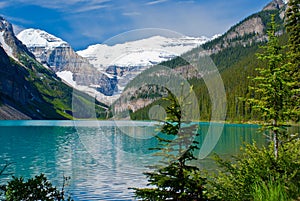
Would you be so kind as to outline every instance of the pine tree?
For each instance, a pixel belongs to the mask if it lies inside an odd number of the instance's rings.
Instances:
[[[193,152],[198,149],[198,142],[194,141],[197,136],[197,125],[190,126],[189,122],[182,122],[183,116],[181,108],[186,101],[185,97],[177,99],[169,90],[169,96],[165,99],[169,102],[169,106],[166,109],[167,117],[161,129],[161,135],[156,136],[159,142],[158,146],[152,149],[158,150],[155,155],[161,157],[162,159],[159,165],[151,167],[155,169],[155,171],[143,173],[148,177],[148,184],[152,188],[134,188],[136,197],[145,200],[162,201],[166,200],[189,201],[193,200],[197,201],[208,200],[205,191],[206,178],[201,177],[201,174],[199,168],[190,164],[191,161],[196,159]]]
[[[299,113],[296,113],[295,120],[299,122],[300,96],[300,89],[299,91],[300,85],[300,1],[298,0],[290,0],[288,4],[288,7],[286,11],[286,24],[285,24],[287,32],[289,37],[288,52],[288,57],[289,65],[288,65],[290,73],[289,74],[291,79],[293,79],[295,83],[294,84],[295,87],[293,89],[296,95],[294,96],[293,97],[293,101],[295,109]]]
[[[272,136],[274,147],[274,152],[276,159],[278,156],[278,151],[281,138],[285,140],[287,136],[286,129],[287,131],[286,124],[290,121],[296,110],[293,106],[293,102],[291,98],[295,95],[295,82],[289,75],[290,71],[289,64],[285,62],[286,60],[283,50],[284,47],[281,47],[278,42],[278,38],[276,35],[276,24],[274,19],[274,15],[270,18],[272,18],[268,32],[268,41],[267,45],[263,47],[265,53],[258,54],[258,58],[266,63],[266,66],[257,68],[258,75],[253,80],[253,85],[249,88],[251,92],[255,92],[255,96],[247,100],[252,106],[252,108],[258,110],[262,115],[264,121],[263,128],[265,130],[269,130]]]
[[[286,28],[289,35],[290,50],[295,53],[298,53],[299,55],[300,49],[300,5],[300,1],[298,0],[289,0],[288,7],[286,11]]]

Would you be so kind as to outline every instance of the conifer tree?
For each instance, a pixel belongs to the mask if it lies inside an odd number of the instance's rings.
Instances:
[[[300,49],[300,5],[300,1],[298,0],[289,0],[288,6],[286,12],[286,28],[289,35],[289,40],[290,50],[294,53],[298,53],[299,55]]]
[[[152,167],[155,171],[143,173],[147,176],[149,188],[134,188],[136,197],[143,200],[156,201],[174,200],[179,201],[190,201],[192,200],[197,201],[208,200],[205,191],[206,178],[201,177],[199,168],[190,164],[191,161],[196,159],[193,152],[198,149],[198,142],[195,141],[195,137],[198,136],[197,131],[197,125],[192,126],[188,126],[190,122],[183,122],[182,120],[183,116],[181,108],[186,101],[185,97],[178,100],[169,90],[169,96],[165,99],[169,102],[169,106],[166,109],[167,117],[161,129],[161,135],[156,136],[159,142],[158,146],[152,149],[158,150],[155,155],[161,157],[162,159],[159,165]]]
[[[271,18],[272,18],[268,32],[268,42],[266,46],[262,47],[265,51],[261,54],[258,54],[258,58],[263,61],[267,65],[256,69],[259,75],[253,78],[253,84],[250,88],[250,91],[255,93],[255,97],[248,99],[248,101],[254,109],[258,110],[262,115],[264,122],[263,129],[271,132],[274,145],[274,152],[276,159],[278,156],[278,151],[281,139],[286,139],[287,135],[286,130],[286,126],[288,122],[298,109],[293,107],[294,105],[292,98],[295,94],[295,84],[294,79],[291,79],[289,65],[286,61],[285,55],[283,52],[283,47],[279,46],[278,39],[276,35],[276,25],[273,14]]]
[[[295,121],[299,121],[299,116],[300,116],[299,112],[300,106],[300,89],[299,91],[300,85],[300,1],[298,0],[290,0],[288,4],[288,7],[286,11],[286,25],[285,23],[286,28],[289,38],[288,49],[289,47],[288,54],[288,62],[289,71],[290,78],[294,80],[294,87],[293,89],[296,95],[294,95],[292,100],[295,108],[298,112],[295,117]]]

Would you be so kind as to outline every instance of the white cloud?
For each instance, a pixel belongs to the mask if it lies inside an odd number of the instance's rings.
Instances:
[[[178,4],[188,4],[197,3],[193,0],[184,0],[186,1],[180,1],[176,3]]]
[[[80,8],[74,10],[73,13],[89,12],[87,11],[89,11],[102,9],[110,7],[109,5],[89,5],[91,6],[87,6]]]
[[[65,1],[57,0],[38,0],[40,1],[34,0],[15,0],[10,4],[14,4],[17,5],[21,3],[25,5],[34,5],[46,8],[55,9],[70,12],[83,12],[102,8],[109,7],[105,4],[112,1],[113,0],[69,0]],[[5,2],[1,2],[0,4],[0,8],[1,8],[1,4]]]
[[[124,12],[123,15],[126,16],[137,16],[142,14],[139,12]]]
[[[169,0],[154,0],[156,1],[151,1],[145,4],[148,5],[153,5],[163,3]]]

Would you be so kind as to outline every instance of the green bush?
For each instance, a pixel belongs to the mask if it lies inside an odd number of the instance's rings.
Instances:
[[[271,143],[268,147],[258,148],[255,144],[251,145],[247,145],[242,151],[242,154],[235,158],[235,162],[224,160],[217,156],[216,155],[216,160],[220,167],[221,168],[219,172],[212,180],[212,187],[211,194],[222,200],[235,200],[239,201],[244,200],[252,200],[256,199],[253,192],[264,191],[268,188],[268,193],[273,196],[279,193],[290,198],[297,199],[300,195],[300,139],[295,139],[283,144],[282,145],[279,150],[278,158],[276,160],[274,153],[274,148]],[[257,184],[261,184],[261,186],[257,186]]]
[[[8,201],[20,201],[18,200],[27,201],[35,201],[39,200],[48,201],[58,201],[71,200],[71,198],[65,198],[64,185],[63,187],[61,191],[60,191],[49,182],[45,176],[45,175],[41,174],[32,178],[25,181],[22,177],[18,178],[19,177],[15,177],[10,181],[9,181],[7,185],[4,189],[5,193],[5,199]],[[64,178],[64,183],[67,179],[69,178]]]

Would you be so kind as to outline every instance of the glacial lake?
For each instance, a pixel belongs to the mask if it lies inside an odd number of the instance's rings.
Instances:
[[[98,200],[106,201],[111,200],[117,201],[134,200],[132,191],[127,188],[132,187],[144,187],[147,181],[142,173],[150,169],[145,166],[155,164],[158,159],[152,156],[152,151],[147,150],[158,143],[155,137],[158,133],[156,124],[152,122],[112,121],[0,121],[0,166],[8,162],[12,164],[5,171],[9,176],[4,175],[0,177],[0,183],[5,183],[10,180],[12,175],[27,178],[44,173],[53,184],[60,188],[63,181],[63,176],[71,177],[69,184],[66,188],[74,200]],[[254,141],[260,146],[267,143],[267,139],[257,132],[258,126],[254,125],[197,123],[200,127],[198,140],[202,148],[198,154],[199,159],[196,163],[201,167],[208,169],[214,169],[214,164],[210,157],[214,152],[226,158],[238,153],[244,142],[250,143]]]

